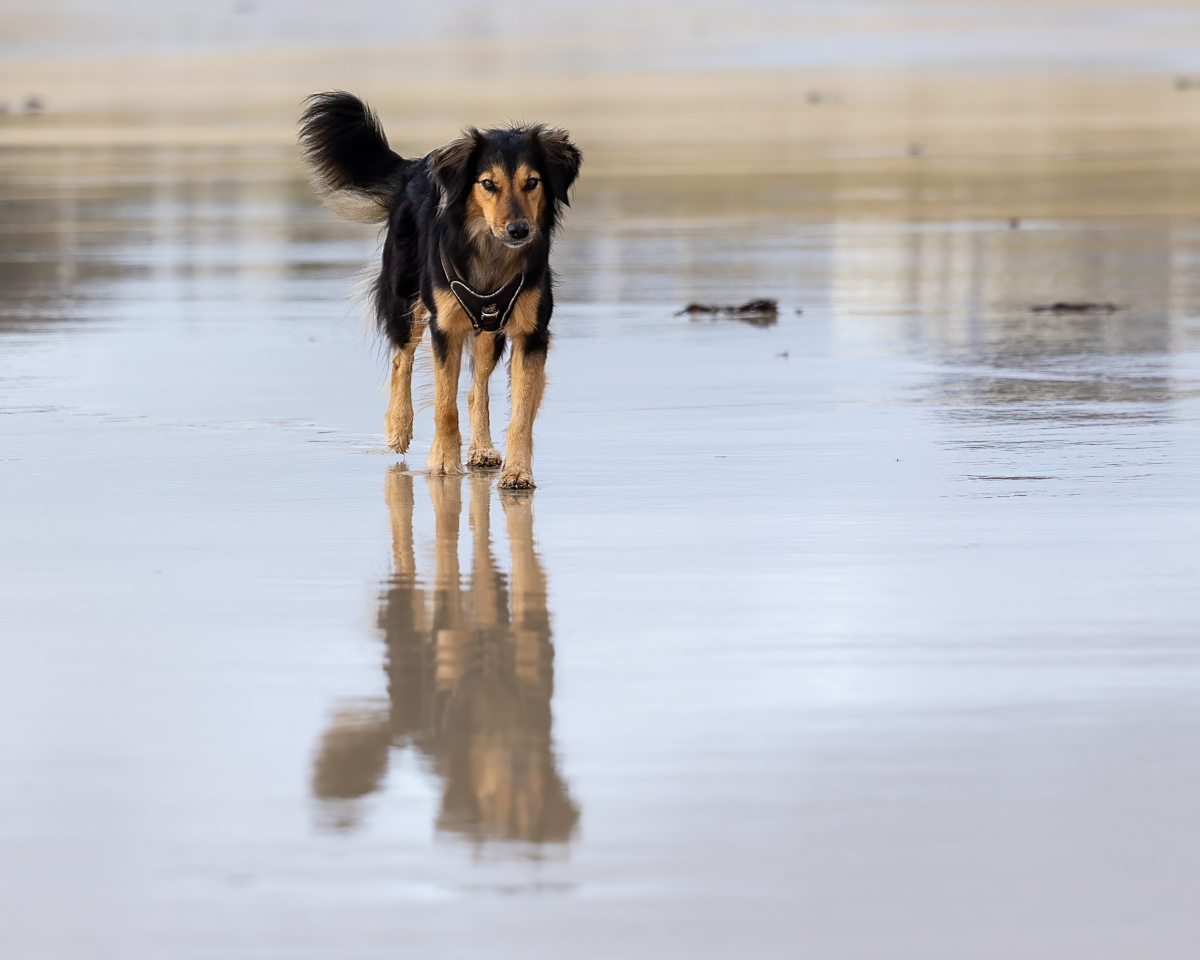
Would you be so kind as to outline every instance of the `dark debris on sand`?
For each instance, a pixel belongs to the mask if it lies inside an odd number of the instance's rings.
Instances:
[[[774,299],[756,299],[740,305],[723,305],[690,303],[675,316],[686,315],[695,318],[702,316],[723,317],[763,326],[774,324],[777,320],[778,304]]]
[[[1111,302],[1065,302],[1061,301],[1049,304],[1033,305],[1030,312],[1039,313],[1068,314],[1086,314],[1111,313],[1116,312],[1119,308]]]

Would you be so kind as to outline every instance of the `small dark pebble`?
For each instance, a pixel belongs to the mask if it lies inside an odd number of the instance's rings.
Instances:
[[[908,147],[908,154],[914,157],[923,155],[924,150],[923,146],[918,143],[911,143]]]
[[[1010,218],[1008,224],[1010,229],[1019,229],[1021,225],[1020,218]]]
[[[34,114],[43,112],[44,106],[42,101],[36,96],[29,96],[24,103],[24,112],[28,114]]]
[[[803,312],[802,308],[796,307],[794,313],[797,315],[801,315],[804,313]]]
[[[1056,302],[1051,304],[1034,305],[1030,310],[1035,313],[1054,313],[1059,314],[1068,313],[1083,314],[1116,312],[1119,308],[1111,302],[1096,303],[1090,302]]]

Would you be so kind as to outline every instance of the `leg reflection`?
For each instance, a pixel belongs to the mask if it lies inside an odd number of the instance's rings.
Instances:
[[[413,546],[413,478],[397,469],[388,474],[385,491],[393,532],[393,575],[383,595],[378,622],[385,635],[389,695],[386,703],[337,713],[318,750],[313,779],[314,793],[340,826],[354,825],[353,801],[381,788],[392,748],[415,748],[437,773],[443,791],[437,829],[484,841],[563,842],[571,836],[579,815],[557,770],[552,741],[553,652],[544,571],[534,546],[531,494],[500,492],[512,562],[511,578],[497,567],[491,540],[492,490],[487,478],[429,477],[426,481],[435,516],[435,570],[430,590],[417,577]],[[472,555],[470,576],[464,582],[459,569],[459,532],[464,482],[468,485]]]

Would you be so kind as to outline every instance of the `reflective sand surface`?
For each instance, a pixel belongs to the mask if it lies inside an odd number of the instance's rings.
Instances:
[[[26,151],[0,154],[0,602],[5,670],[0,671],[0,911],[10,954],[25,957],[1188,957],[1200,932],[1190,894],[1200,880],[1200,559],[1200,195],[1191,172],[1080,164],[988,171],[903,165],[843,176],[583,180],[558,256],[562,297],[531,496],[501,496],[487,477],[433,482],[419,473],[431,433],[426,410],[407,464],[380,449],[385,362],[346,297],[352,274],[374,251],[373,231],[328,221],[282,153]],[[768,327],[674,316],[686,300],[778,296],[783,312]],[[1114,303],[1114,312],[1039,314],[1031,307],[1078,299]]]

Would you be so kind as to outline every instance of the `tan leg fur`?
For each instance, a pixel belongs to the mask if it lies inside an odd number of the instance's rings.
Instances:
[[[472,345],[473,359],[473,382],[468,397],[468,405],[471,429],[467,466],[478,468],[498,468],[502,462],[501,456],[494,446],[490,434],[489,379],[495,367],[495,349],[496,333],[481,332],[476,334]]]
[[[453,295],[447,291],[437,295],[437,314],[433,321],[446,339],[445,355],[439,359],[435,350],[434,363],[435,411],[434,415],[435,435],[427,463],[427,471],[432,475],[451,475],[464,473],[461,461],[461,437],[459,429],[458,389],[464,340],[471,330],[471,324]]]
[[[401,453],[406,452],[411,441],[413,432],[413,411],[411,387],[414,356],[425,329],[425,323],[414,320],[409,342],[405,347],[393,352],[389,406],[385,418],[385,441],[391,450]]]
[[[507,489],[532,489],[535,485],[532,472],[533,443],[532,438],[533,425],[541,400],[545,383],[545,351],[526,351],[525,338],[513,339],[510,373],[511,384],[512,410],[507,435],[505,457],[499,487]]]

